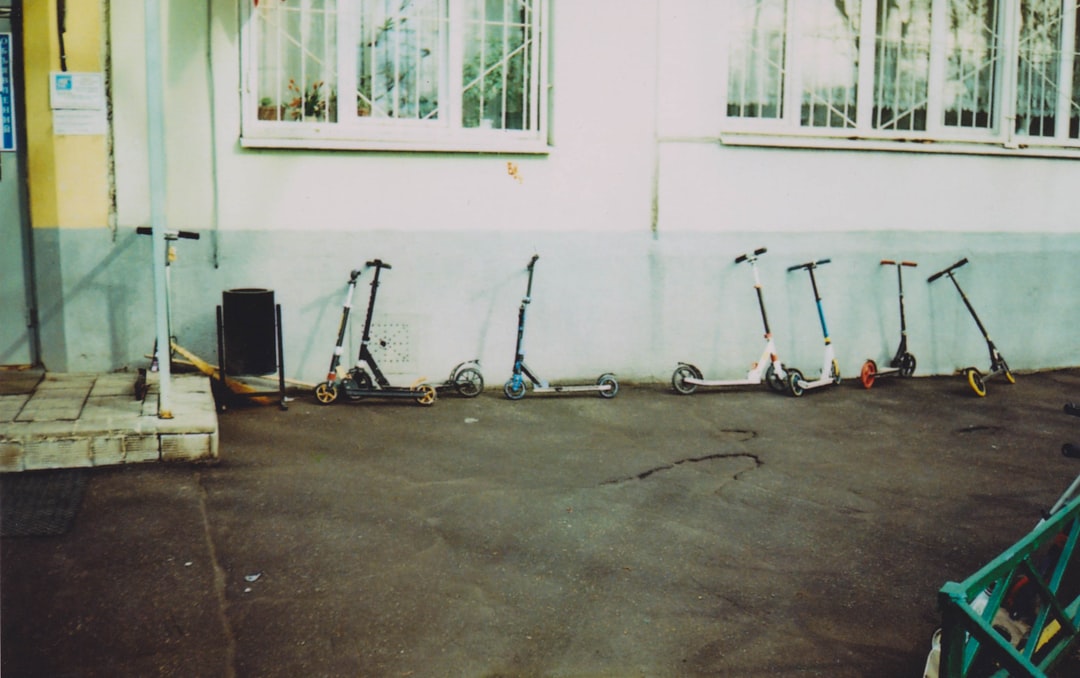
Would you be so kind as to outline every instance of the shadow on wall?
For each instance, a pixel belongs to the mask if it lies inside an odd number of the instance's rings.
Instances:
[[[110,369],[129,360],[132,340],[153,335],[153,291],[148,237],[144,248],[135,247],[137,236],[133,231],[115,239],[111,230],[103,229],[35,229],[33,233],[40,340],[42,349],[41,362],[50,371],[70,371],[75,364],[79,371],[87,369]],[[77,340],[69,341],[66,330],[67,326],[96,328],[91,332],[80,332]],[[145,318],[146,333],[134,331],[136,318]],[[90,263],[94,266],[84,270],[83,265]],[[145,265],[140,265],[139,257],[145,258]]]

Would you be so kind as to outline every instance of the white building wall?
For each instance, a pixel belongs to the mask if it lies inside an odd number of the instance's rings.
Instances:
[[[888,359],[898,338],[894,276],[876,264],[880,258],[918,259],[921,268],[907,276],[909,323],[920,374],[945,373],[969,364],[987,368],[984,345],[947,280],[927,286],[925,276],[967,255],[973,264],[959,273],[984,321],[1015,370],[1080,364],[1080,346],[1048,340],[1077,334],[1079,284],[1069,272],[1080,248],[1068,195],[1080,178],[1076,161],[937,154],[735,147],[722,143],[719,127],[723,59],[715,34],[723,25],[724,3],[701,0],[551,0],[551,153],[541,156],[242,149],[239,137],[239,22],[235,0],[212,0],[211,4],[167,2],[166,122],[169,225],[204,232],[199,243],[185,243],[174,272],[177,333],[198,353],[215,354],[214,304],[232,287],[271,287],[283,307],[288,374],[312,382],[325,376],[349,270],[376,256],[395,265],[383,278],[375,321],[406,323],[411,332],[409,357],[385,371],[438,378],[459,360],[481,357],[490,388],[509,377],[526,261],[540,253],[526,342],[529,363],[549,379],[590,379],[610,369],[626,380],[668,380],[677,360],[690,360],[717,377],[739,377],[759,352],[761,329],[748,271],[731,263],[738,253],[764,245],[770,250],[761,262],[770,317],[784,361],[816,374],[822,343],[806,275],[785,274],[786,266],[831,256],[818,277],[843,373],[854,377],[865,358]],[[141,1],[112,0],[112,88],[119,243],[148,217]],[[138,360],[146,340],[137,332],[123,345],[92,353],[87,363]],[[359,324],[368,287],[358,289],[356,320]],[[516,163],[520,182],[507,172]]]

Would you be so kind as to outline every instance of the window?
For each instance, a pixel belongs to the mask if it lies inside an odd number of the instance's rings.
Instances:
[[[1015,147],[1080,147],[1080,25],[1076,0],[735,0],[730,24],[724,131],[866,140],[901,140],[994,144]]]
[[[245,145],[421,150],[542,152],[546,150],[546,104],[543,0],[248,0],[251,4],[244,34],[243,136]]]

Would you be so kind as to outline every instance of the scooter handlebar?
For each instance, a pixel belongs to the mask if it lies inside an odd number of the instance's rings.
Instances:
[[[968,259],[965,257],[947,268],[934,274],[928,278],[927,282],[930,283],[958,268],[968,263]]]
[[[179,238],[190,239],[200,239],[200,235],[198,232],[179,230],[166,230],[164,231],[166,239],[175,239]],[[152,227],[137,227],[136,230],[137,234],[142,235],[152,235],[153,231]]]
[[[909,261],[898,261],[893,260],[883,259],[880,262],[881,265],[904,266],[915,267],[919,264]]]
[[[527,269],[532,270],[535,264],[539,257],[538,254],[534,254],[530,260],[528,266],[527,264]]]
[[[823,264],[831,263],[831,259],[827,258],[812,262],[808,262],[788,267],[788,272],[789,272],[801,269],[811,269]]]
[[[738,264],[748,260],[750,257],[750,255],[744,253],[735,258],[734,263]],[[767,248],[764,247],[756,249],[753,253],[753,256],[757,257],[767,252]]]
[[[391,265],[382,261],[381,259],[374,259],[376,260],[369,261],[364,264],[368,267],[372,267],[383,268],[388,270],[393,269]]]
[[[362,269],[353,269],[350,273],[350,283],[355,282],[359,278],[362,273]]]

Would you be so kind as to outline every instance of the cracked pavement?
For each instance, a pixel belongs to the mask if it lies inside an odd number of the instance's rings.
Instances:
[[[664,385],[624,385],[617,398],[529,395],[514,403],[492,389],[473,401],[442,397],[432,408],[373,400],[322,407],[306,396],[282,413],[272,406],[233,408],[220,417],[222,463],[215,466],[160,466],[95,469],[73,529],[63,537],[2,540],[3,676],[912,676],[921,672],[937,621],[936,593],[946,580],[964,578],[1024,535],[1080,471],[1080,464],[1059,454],[1062,442],[1080,442],[1080,420],[1062,414],[1063,403],[1080,399],[1080,369],[1021,375],[1013,387],[995,382],[987,398],[975,398],[961,377],[882,380],[869,392],[851,381],[795,399],[754,388],[677,395]]]

